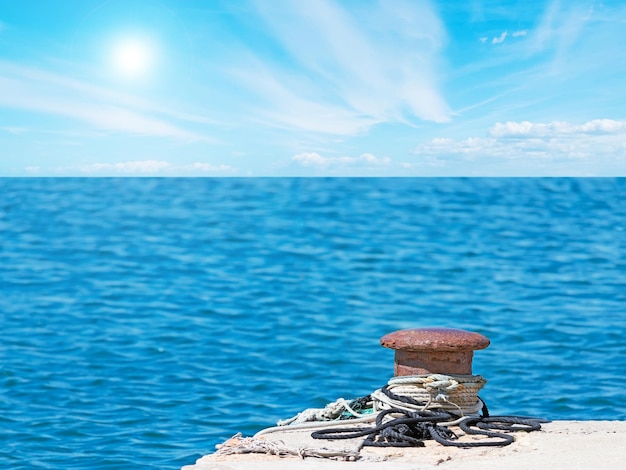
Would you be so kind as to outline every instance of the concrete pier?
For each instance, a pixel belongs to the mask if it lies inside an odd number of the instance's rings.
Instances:
[[[383,448],[365,447],[360,451],[361,458],[354,462],[333,460],[309,457],[304,459],[294,456],[281,456],[261,454],[208,455],[198,460],[195,465],[184,466],[182,470],[309,470],[313,469],[346,470],[454,470],[483,469],[487,470],[578,469],[599,468],[613,470],[623,469],[626,461],[626,421],[556,421],[542,424],[542,431],[515,433],[515,442],[505,447],[459,448],[445,447],[429,439],[423,448]],[[267,438],[294,448],[302,447],[349,448],[356,444],[343,441],[319,441],[310,438],[310,431],[286,431],[263,436]]]

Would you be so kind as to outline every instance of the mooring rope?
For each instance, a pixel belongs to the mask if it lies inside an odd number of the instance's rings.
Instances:
[[[484,436],[485,440],[477,441],[458,441],[459,436],[448,427],[449,413],[426,411],[414,412],[398,409],[390,409],[377,414],[376,425],[370,428],[360,428],[350,427],[321,429],[312,432],[311,437],[315,439],[351,439],[366,436],[363,446],[394,447],[423,447],[425,439],[433,439],[441,445],[467,448],[472,447],[505,446],[515,441],[513,436],[500,431],[510,432],[539,430],[544,419],[536,418],[526,418],[507,416],[466,418],[459,423],[459,427],[467,434]],[[391,416],[392,419],[385,421],[386,416]]]
[[[394,377],[383,387],[375,391],[370,395],[353,400],[347,400],[340,398],[334,402],[330,403],[324,408],[309,408],[288,419],[279,421],[277,427],[307,423],[321,423],[338,419],[359,418],[366,418],[370,415],[389,409],[398,409],[410,411],[443,410],[459,417],[468,416],[475,416],[483,407],[483,403],[477,395],[486,382],[480,375],[456,375],[428,374],[410,376]],[[374,421],[374,416],[368,421]]]
[[[458,416],[471,416],[479,412],[483,405],[477,394],[487,381],[478,375],[455,375],[430,374],[426,375],[420,375],[393,377],[386,386],[372,393],[372,397],[379,402],[378,408],[382,409],[397,408],[409,411],[422,411],[435,409],[447,411]]]
[[[242,437],[240,432],[223,444],[217,446],[217,455],[226,455],[256,453],[261,453],[281,456],[290,455],[297,456],[303,459],[307,457],[325,458],[328,459],[353,461],[358,459],[359,455],[359,448],[334,450],[325,448],[299,447],[290,447],[286,445],[281,441],[274,442],[254,437]]]
[[[278,422],[278,426],[260,431],[254,437],[285,430],[286,427],[293,430],[309,429],[313,431],[311,436],[316,439],[349,439],[365,437],[362,445],[404,447],[424,446],[424,439],[432,439],[443,445],[461,447],[504,446],[514,442],[511,432],[539,430],[545,420],[538,418],[507,416],[490,416],[487,407],[477,394],[487,381],[478,375],[456,375],[429,374],[394,377],[383,387],[366,396],[351,400],[339,399],[323,408],[313,408],[302,411],[292,418]],[[481,436],[482,440],[460,441],[458,435],[450,428],[457,425],[466,435]],[[354,425],[372,423],[372,427],[355,427]]]

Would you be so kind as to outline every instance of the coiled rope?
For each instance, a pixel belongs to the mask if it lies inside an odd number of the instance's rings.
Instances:
[[[399,409],[407,411],[416,411],[439,410],[446,411],[458,417],[469,416],[475,416],[484,406],[477,394],[487,381],[478,375],[455,375],[429,374],[397,377],[391,378],[386,385],[367,396],[352,400],[339,399],[323,408],[313,408],[307,409],[288,419],[279,421],[277,427],[313,422],[322,422],[340,419],[365,418],[370,417],[369,422],[374,421],[376,413],[390,409]]]
[[[476,415],[483,407],[482,401],[478,397],[478,393],[487,381],[478,375],[453,375],[431,374],[426,375],[401,376],[391,378],[386,386],[372,393],[372,398],[378,402],[377,406],[381,409],[397,408],[409,411],[443,410],[459,416]]]
[[[460,437],[449,428],[450,413],[444,412],[437,412],[425,411],[413,412],[397,409],[389,409],[378,414],[376,418],[376,425],[371,428],[356,428],[352,427],[320,429],[312,432],[311,437],[315,439],[349,439],[367,436],[362,445],[367,446],[390,447],[423,447],[425,439],[433,439],[443,446],[468,447],[505,446],[514,442],[514,436],[493,430],[513,432],[539,430],[544,419],[536,418],[525,418],[508,416],[467,418],[460,421],[459,426],[466,434],[483,436],[487,440],[477,441],[456,441]],[[387,415],[394,417],[390,420],[383,420]]]
[[[487,381],[478,375],[458,375],[428,374],[420,375],[393,377],[386,385],[367,396],[352,400],[339,399],[321,409],[312,408],[302,411],[292,418],[278,422],[278,426],[260,431],[255,437],[283,430],[286,425],[291,429],[313,429],[312,437],[316,439],[346,439],[366,437],[362,445],[403,447],[410,446],[423,446],[423,439],[433,439],[443,445],[462,447],[501,446],[509,445],[514,439],[510,432],[538,430],[546,419],[508,416],[489,416],[489,411],[477,394]],[[456,425],[466,434],[485,437],[483,441],[458,441],[458,435],[449,428]],[[345,427],[349,424],[376,423],[373,427],[361,428]]]

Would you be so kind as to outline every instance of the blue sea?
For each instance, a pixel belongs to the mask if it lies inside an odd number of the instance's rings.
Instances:
[[[493,414],[533,415],[553,419],[626,419],[626,395],[622,384],[626,367],[626,179],[312,179],[282,178],[216,179],[32,179],[0,179],[0,467],[15,469],[177,469],[214,450],[214,446],[239,431],[249,435],[307,407],[322,406],[335,399],[363,396],[385,384],[393,372],[393,352],[378,345],[380,336],[399,329],[432,326],[455,327],[482,333],[491,339],[490,348],[474,353],[474,371],[489,380],[481,395]]]

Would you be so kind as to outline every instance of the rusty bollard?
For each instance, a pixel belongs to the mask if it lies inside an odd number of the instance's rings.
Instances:
[[[473,351],[486,348],[490,343],[489,339],[480,334],[459,329],[441,328],[417,328],[397,331],[383,336],[380,341],[382,346],[395,350],[394,376],[401,376],[431,374],[436,373],[443,374],[472,375],[472,365]]]

